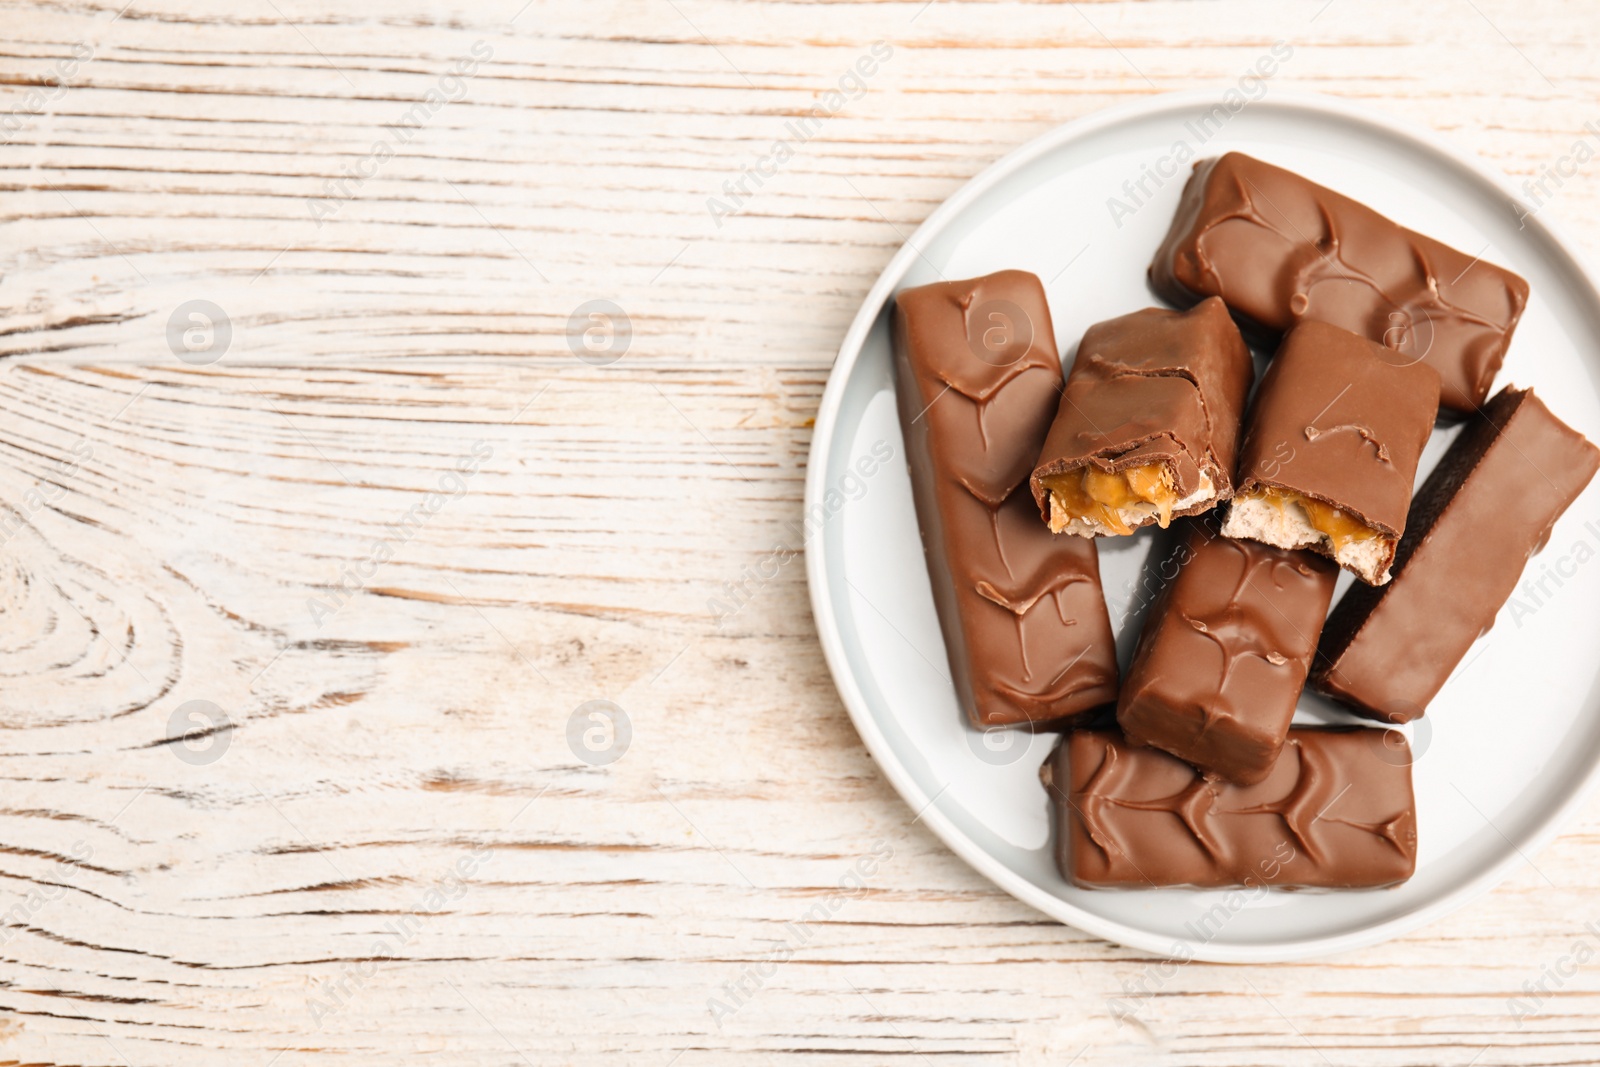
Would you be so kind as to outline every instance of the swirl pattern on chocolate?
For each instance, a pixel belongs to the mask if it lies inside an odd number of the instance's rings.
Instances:
[[[894,319],[896,390],[923,544],[956,690],[974,726],[1067,724],[1114,700],[1118,678],[1113,640],[1093,542],[1054,538],[1039,520],[1025,485],[1061,391],[1062,376],[1043,287],[1035,275],[1008,270],[983,278],[917,287],[898,294]]]
[[[1241,786],[1204,778],[1190,765],[1157,750],[1132,746],[1113,730],[1079,730],[1067,736],[1044,767],[1046,782],[1061,806],[1057,859],[1064,876],[1083,887],[1246,886],[1351,888],[1391,886],[1412,876],[1416,854],[1416,819],[1409,760],[1398,757],[1383,730],[1357,729],[1292,729],[1282,754],[1268,777],[1257,785]]]
[[[1237,152],[1197,162],[1170,230],[1150,269],[1151,284],[1165,298],[1183,307],[1210,296],[1220,296],[1248,328],[1268,344],[1303,320],[1335,324],[1433,366],[1442,379],[1441,404],[1468,413],[1484,403],[1528,299],[1529,285],[1517,275],[1403,227],[1358,202],[1277,167]]]
[[[1287,735],[1339,573],[1333,563],[1315,554],[1218,536],[1201,520],[1191,520],[1176,555],[1177,571],[1149,611],[1119,701],[1117,719],[1131,742],[1161,748],[1216,776],[1245,785],[1262,779],[1270,770]]]

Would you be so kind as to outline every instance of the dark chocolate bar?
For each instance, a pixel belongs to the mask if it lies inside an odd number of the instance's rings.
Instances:
[[[1253,403],[1237,474],[1237,489],[1222,530],[1228,536],[1250,538],[1284,548],[1307,548],[1328,556],[1369,584],[1386,583],[1398,540],[1403,534],[1417,466],[1435,421],[1439,376],[1425,363],[1403,362],[1394,352],[1337,327],[1309,320],[1289,332],[1268,368]]]
[[[1205,300],[1187,313],[1151,308],[1096,324],[1085,333],[1031,480],[1034,498],[1051,530],[1088,537],[1126,534],[1153,521],[1166,528],[1172,517],[1202,513],[1230,496],[1241,421],[1254,375],[1249,351],[1221,300]]]
[[[1533,392],[1508,387],[1495,396],[1463,431],[1418,492],[1396,557],[1393,582],[1380,589],[1354,586],[1329,616],[1312,681],[1314,688],[1373,718],[1402,724],[1421,715],[1474,642],[1493,625],[1497,613],[1512,594],[1529,558],[1545,544],[1553,525],[1590,482],[1600,464],[1600,449],[1555,417]]]
[[[1270,772],[1287,736],[1333,593],[1339,568],[1319,555],[1219,536],[1197,520],[1191,522],[1178,552],[1178,572],[1151,607],[1120,695],[1116,719],[1131,743],[1155,746],[1192,764],[1204,773],[1239,784],[1259,783]]]
[[[1470,413],[1485,401],[1529,296],[1528,284],[1519,276],[1403,227],[1359,203],[1289,172],[1237,152],[1195,163],[1171,228],[1150,269],[1151,285],[1166,299],[1183,307],[1208,296],[1221,296],[1247,326],[1270,341],[1302,321],[1322,321],[1345,328],[1433,366],[1442,379],[1441,402],[1448,408]]]
[[[1055,408],[1063,378],[1043,286],[1032,273],[1006,271],[973,280],[932,284],[900,292],[895,310],[896,391],[923,545],[957,694],[973,726],[1062,726],[1115,699],[1118,679],[1114,643],[1093,541],[1053,537],[1038,517],[1025,484]]]
[[[1240,786],[1207,779],[1186,763],[1156,749],[1131,746],[1114,730],[1085,730],[1068,733],[1040,772],[1060,808],[1056,861],[1063,876],[1082,888],[1219,887],[1379,888],[1405,881],[1414,872],[1417,842],[1409,750],[1395,731],[1359,727],[1342,729],[1293,729],[1269,776],[1258,785]]]

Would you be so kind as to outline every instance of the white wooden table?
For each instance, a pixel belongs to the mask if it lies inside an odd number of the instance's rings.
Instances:
[[[1517,176],[1535,178],[1600,126],[1600,11],[1555,0],[1052,3],[666,0],[146,0],[0,3],[0,927],[0,1063],[80,1065],[521,1064],[1578,1064],[1599,1060],[1600,934],[1600,806],[1491,896],[1407,939],[1321,962],[1260,968],[1160,965],[1047,920],[986,884],[913,820],[859,744],[818,651],[798,558],[749,578],[798,519],[811,419],[838,343],[865,290],[906,234],[947,195],[1006,150],[1063,121],[1158,90],[1230,86],[1278,39],[1294,50],[1269,85],[1354,96],[1434,127]],[[1600,160],[1566,178],[1547,209],[1600,252]],[[631,336],[581,315],[593,350],[568,345],[568,316],[596,299],[624,310]],[[832,113],[774,160],[794,118],[820,105]],[[726,582],[749,589],[748,605],[717,624]],[[827,921],[795,925],[846,883]]]

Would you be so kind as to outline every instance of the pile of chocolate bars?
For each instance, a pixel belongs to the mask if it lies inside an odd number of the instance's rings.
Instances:
[[[1145,309],[1091,326],[1064,381],[1043,285],[1020,270],[909,289],[898,294],[894,328],[898,398],[922,538],[955,685],[973,727],[1064,731],[1042,774],[1059,808],[1058,861],[1063,875],[1081,887],[1197,886],[1376,887],[1404,882],[1415,869],[1417,828],[1408,745],[1397,729],[1291,727],[1306,682],[1360,716],[1395,725],[1420,717],[1474,641],[1490,628],[1532,555],[1600,466],[1600,450],[1555,417],[1529,389],[1490,390],[1529,295],[1525,280],[1418,234],[1337,193],[1242,154],[1198,162],[1149,275],[1159,296],[1186,310]],[[1176,529],[1173,555],[1152,554],[1153,597],[1129,668],[1120,674],[1095,543],[1154,525]],[[1413,498],[1420,457],[1437,420],[1467,423]],[[1275,353],[1257,384],[1246,337]],[[1329,614],[1340,567],[1358,579]]]

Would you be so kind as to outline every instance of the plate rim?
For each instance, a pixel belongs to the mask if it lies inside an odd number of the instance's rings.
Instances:
[[[824,543],[805,549],[808,592],[819,640],[834,683],[859,736],[900,797],[953,853],[999,888],[1051,918],[1108,941],[1172,959],[1222,963],[1282,962],[1322,957],[1369,946],[1409,933],[1468,905],[1495,888],[1552,841],[1600,786],[1600,752],[1579,783],[1560,804],[1553,805],[1506,855],[1457,888],[1408,913],[1338,934],[1224,946],[1169,936],[1095,914],[1043,890],[1009,868],[960,829],[918,785],[890,747],[850,669],[833,604],[827,593],[831,571]],[[976,174],[935,208],[889,260],[864,298],[839,348],[816,413],[808,454],[803,505],[809,511],[821,498],[846,383],[857,366],[865,340],[894,289],[925,245],[982,194],[1033,160],[1113,126],[1218,101],[1215,88],[1163,93],[1103,108],[1057,126],[1011,150]],[[1522,203],[1507,175],[1425,126],[1337,96],[1281,89],[1247,107],[1309,112],[1359,125],[1407,141],[1503,192],[1513,204]],[[1541,211],[1524,214],[1523,225],[1534,228],[1568,258],[1595,305],[1600,308],[1600,287],[1586,257],[1565,232]]]

